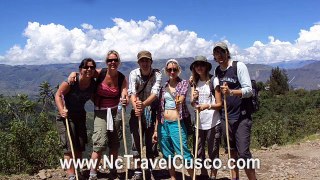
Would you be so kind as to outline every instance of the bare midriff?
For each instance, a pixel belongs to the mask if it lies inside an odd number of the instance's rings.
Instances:
[[[175,121],[179,119],[180,118],[179,116],[179,112],[175,109],[167,109],[169,110],[165,110],[164,113],[164,119],[166,120]]]

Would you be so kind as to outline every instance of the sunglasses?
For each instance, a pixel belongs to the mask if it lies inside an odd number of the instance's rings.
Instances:
[[[168,72],[173,72],[171,71],[175,72],[178,72],[178,69],[176,68],[169,68],[165,70]]]
[[[108,63],[115,62],[119,62],[119,59],[106,59],[107,64]]]
[[[81,68],[85,69],[89,69],[93,70],[97,67],[93,66],[84,66]]]

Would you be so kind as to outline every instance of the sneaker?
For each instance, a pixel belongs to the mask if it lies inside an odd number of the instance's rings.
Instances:
[[[143,175],[142,172],[135,172],[134,175],[131,180],[142,180],[143,179]]]
[[[97,180],[98,178],[97,179],[97,174],[91,174],[90,173],[89,178],[88,180]]]
[[[76,180],[76,177],[74,176],[70,176],[69,175],[68,180]]]

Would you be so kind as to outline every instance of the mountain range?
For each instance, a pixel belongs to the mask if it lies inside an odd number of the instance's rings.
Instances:
[[[39,86],[43,81],[48,81],[52,87],[55,87],[68,77],[70,72],[74,71],[78,71],[79,64],[71,63],[66,64],[33,65],[21,65],[13,66],[0,64],[0,70],[2,77],[0,80],[0,94],[7,95],[15,95],[19,93],[29,94],[30,97],[38,94]],[[320,61],[311,60],[307,61],[284,62],[266,65],[267,64],[247,64],[251,79],[258,81],[266,82],[270,76],[272,68],[277,66],[285,70],[289,78],[290,86],[296,88],[300,88],[308,90],[319,89],[320,87]],[[188,79],[191,74],[189,67],[193,60],[193,58],[177,58],[180,64],[182,69],[181,77],[184,79]],[[121,64],[120,69],[127,77],[132,69],[139,67],[136,61],[127,61]],[[153,63],[153,68],[161,69],[164,67],[166,60],[155,60]],[[98,62],[96,67],[101,68],[106,66],[104,62]],[[211,71],[212,73],[217,65],[213,60],[209,61],[213,67]],[[166,80],[167,78],[164,74],[163,79]]]

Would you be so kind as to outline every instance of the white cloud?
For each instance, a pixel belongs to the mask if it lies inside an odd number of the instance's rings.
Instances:
[[[239,53],[235,54],[235,59],[239,59],[245,62],[258,63],[269,63],[282,61],[287,60],[285,61],[304,60],[320,60],[320,24],[315,24],[308,30],[301,30],[299,34],[299,38],[294,41],[294,43],[287,42],[276,39],[272,36],[269,36],[269,42],[265,44],[259,41],[254,42],[252,47],[247,48]]]
[[[42,25],[37,22],[29,22],[23,34],[27,40],[25,46],[16,45],[9,49],[6,54],[0,56],[0,63],[15,65],[18,64],[41,64],[77,62],[86,57],[91,57],[97,60],[102,60],[108,50],[114,49],[119,52],[123,61],[135,60],[137,52],[144,49],[152,52],[154,59],[160,59],[176,57],[192,57],[196,55],[205,55],[212,60],[212,47],[214,42],[210,40],[206,40],[197,36],[196,32],[185,30],[181,30],[175,25],[168,25],[164,26],[162,22],[152,15],[145,21],[126,20],[119,18],[113,18],[114,26],[101,29],[95,29],[93,25],[85,23],[78,28],[68,29],[62,25],[53,23]],[[258,40],[254,42],[252,46],[246,49],[242,49],[226,40],[233,58],[248,63],[268,63],[286,60],[304,60],[313,59],[320,60],[320,25],[318,22],[308,30],[301,30],[298,38],[293,43],[282,41],[272,36],[269,36],[269,42],[265,44]]]

